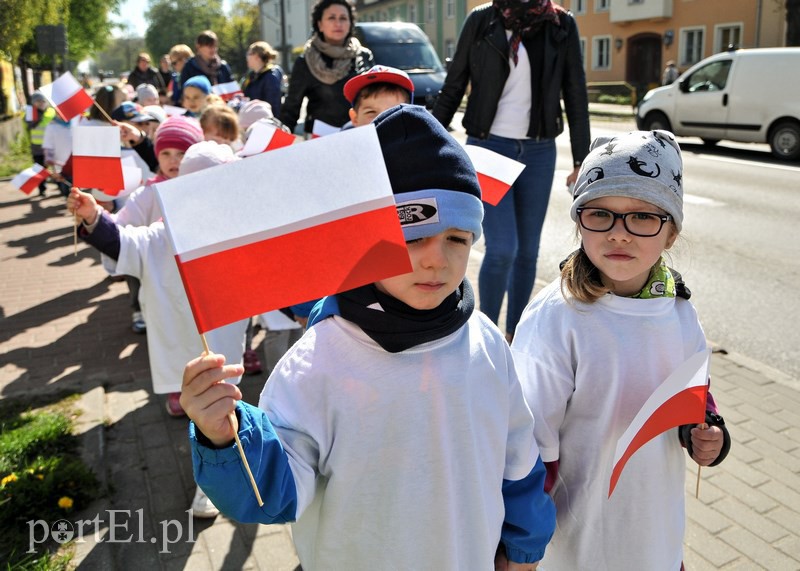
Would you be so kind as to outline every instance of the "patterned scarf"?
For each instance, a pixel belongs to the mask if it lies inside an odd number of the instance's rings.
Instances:
[[[515,66],[518,62],[518,48],[522,38],[529,38],[538,31],[545,22],[549,21],[557,26],[560,22],[559,15],[566,11],[560,6],[548,0],[532,0],[528,1],[516,0],[493,0],[493,6],[499,13],[505,29],[512,32],[509,42],[511,56]]]
[[[305,44],[304,53],[305,60],[309,70],[316,79],[325,84],[330,85],[347,76],[353,66],[353,61],[360,51],[361,43],[354,37],[350,37],[343,46],[336,46],[323,41],[316,32]]]
[[[647,282],[640,292],[629,297],[643,299],[649,299],[667,297],[676,297],[676,283],[672,273],[666,264],[662,257],[659,262],[652,268]]]
[[[208,61],[204,59],[198,54],[194,58],[196,64],[203,74],[207,76],[212,84],[215,85],[218,83],[218,74],[222,64],[221,58],[216,54],[212,59]]]

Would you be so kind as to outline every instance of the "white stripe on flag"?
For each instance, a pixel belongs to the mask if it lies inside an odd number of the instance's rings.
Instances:
[[[98,157],[109,157],[116,158],[121,156],[120,129],[118,126],[78,126],[73,129],[73,155],[77,156]]]
[[[471,160],[477,172],[506,183],[509,187],[512,185],[526,166],[522,163],[485,148],[474,145],[465,145],[464,148]]]
[[[301,229],[312,226],[332,212],[338,215],[358,214],[381,206],[394,205],[394,199],[374,126],[370,125],[343,132],[333,140],[324,138],[286,147],[206,170],[158,183],[156,188],[175,251],[181,258],[192,253],[224,248],[218,245],[254,241],[281,228]],[[329,165],[322,170],[312,165]]]
[[[83,88],[70,72],[65,72],[56,79],[53,83],[39,87],[39,91],[49,100],[56,105],[60,105],[69,99],[76,93]]]
[[[235,81],[231,81],[225,83],[212,86],[213,93],[220,95],[224,95],[234,93],[241,91],[239,85]]]
[[[325,122],[315,118],[313,125],[312,131],[312,135],[316,137],[320,137],[340,132],[340,128],[331,125]]]

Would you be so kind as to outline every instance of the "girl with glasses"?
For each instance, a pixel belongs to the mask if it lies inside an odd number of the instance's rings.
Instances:
[[[631,455],[610,496],[609,491],[617,444],[647,400],[669,375],[691,357],[707,351],[706,339],[681,277],[664,263],[664,254],[676,241],[683,223],[682,157],[673,135],[665,131],[638,131],[612,138],[596,138],[578,173],[571,210],[582,247],[563,263],[561,277],[541,291],[526,308],[511,348],[527,401],[535,417],[534,432],[549,475],[545,485],[556,503],[558,527],[541,565],[549,570],[596,569],[636,569],[679,571],[683,559],[685,449],[693,461],[702,466],[718,465],[727,454],[731,442],[712,396],[707,393],[705,422],[666,429]]]

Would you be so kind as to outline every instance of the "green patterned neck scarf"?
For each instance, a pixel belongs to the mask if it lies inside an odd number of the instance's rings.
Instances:
[[[649,299],[667,297],[675,297],[676,293],[676,285],[672,273],[662,258],[652,269],[647,282],[640,292],[629,297],[643,299]]]

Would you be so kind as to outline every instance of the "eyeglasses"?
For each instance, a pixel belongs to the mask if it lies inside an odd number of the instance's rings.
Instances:
[[[576,209],[581,226],[588,231],[597,232],[606,232],[612,229],[617,219],[622,219],[626,231],[633,235],[641,237],[652,237],[658,235],[666,222],[671,221],[673,216],[647,212],[637,212],[617,213],[606,209],[585,207],[581,207]]]

